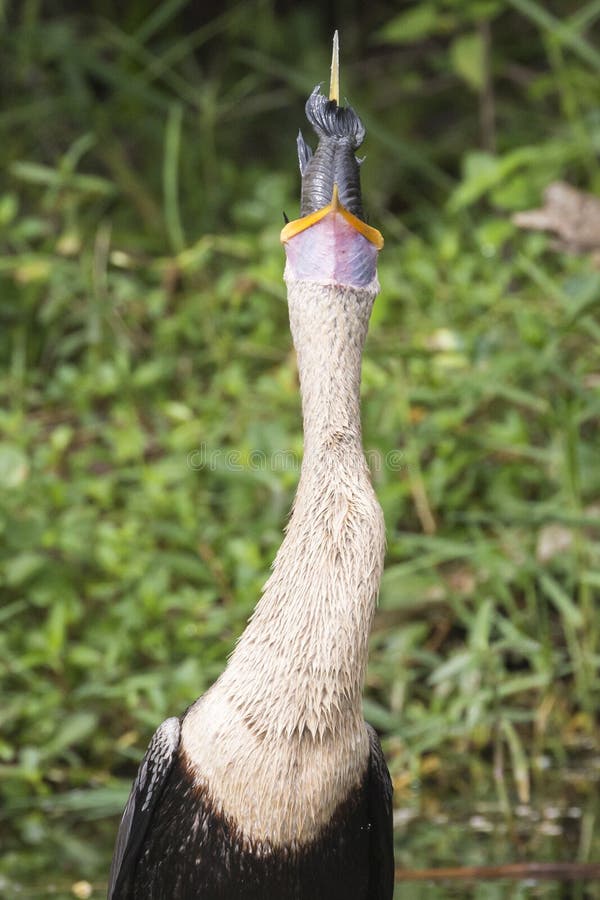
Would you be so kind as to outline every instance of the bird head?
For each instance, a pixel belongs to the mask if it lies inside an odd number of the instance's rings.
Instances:
[[[339,104],[339,46],[337,30],[334,36],[329,97],[322,93],[320,84],[314,88],[306,104],[306,115],[318,138],[318,144],[314,154],[300,132],[297,139],[299,164],[302,180],[301,217],[287,223],[280,235],[287,255],[286,280],[291,279],[362,287],[371,283],[376,276],[376,257],[383,244],[382,234],[364,222],[360,183],[360,166],[362,161],[354,155],[366,135],[364,127],[354,109]]]

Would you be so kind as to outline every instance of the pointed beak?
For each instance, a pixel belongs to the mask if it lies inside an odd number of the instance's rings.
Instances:
[[[319,85],[314,89],[306,104],[306,115],[320,141],[314,154],[300,133],[298,140],[298,152],[302,182],[301,217],[286,224],[281,233],[281,242],[286,244],[305,231],[326,220],[344,222],[346,234],[348,225],[379,251],[384,243],[381,233],[364,222],[363,218],[359,171],[360,163],[355,154],[364,137],[365,131],[361,121],[352,108],[340,106],[339,39],[336,30],[333,41],[329,97],[322,94]]]
[[[335,101],[339,106],[340,98],[339,75],[339,32],[336,30],[333,37],[332,56],[330,79],[329,98],[330,101]]]

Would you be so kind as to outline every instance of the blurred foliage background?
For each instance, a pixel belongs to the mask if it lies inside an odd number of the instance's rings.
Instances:
[[[421,0],[417,2],[148,2],[1,2],[3,74],[0,119],[0,592],[0,793],[0,894],[26,896],[101,895],[118,817],[143,750],[159,721],[183,709],[217,677],[265,582],[297,484],[297,466],[263,462],[277,451],[301,455],[300,407],[282,278],[281,211],[297,215],[300,191],[294,142],[307,94],[328,72],[332,28],[342,32],[342,90],[367,125],[363,187],[369,218],[387,237],[362,380],[364,436],[388,529],[388,555],[366,689],[365,714],[382,733],[397,792],[400,864],[599,858],[600,518],[600,271],[595,257],[557,252],[548,237],[516,230],[511,214],[540,204],[543,188],[558,177],[592,193],[600,191],[599,0]],[[425,897],[415,885],[402,897]]]

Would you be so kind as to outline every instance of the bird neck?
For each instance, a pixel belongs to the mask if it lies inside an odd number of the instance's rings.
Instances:
[[[362,353],[374,298],[373,291],[342,288],[332,285],[321,285],[308,282],[288,282],[290,325],[297,353],[302,402],[304,429],[305,470],[313,465],[313,454],[321,455],[330,452],[336,456],[341,449],[362,456],[360,411],[360,385]]]
[[[288,281],[290,323],[298,357],[304,421],[305,451],[299,485],[287,531],[262,596],[221,680],[223,689],[257,731],[318,734],[342,728],[344,721],[361,717],[361,695],[367,659],[368,639],[380,581],[385,539],[382,513],[373,491],[362,448],[359,403],[361,356],[377,282],[364,289]]]

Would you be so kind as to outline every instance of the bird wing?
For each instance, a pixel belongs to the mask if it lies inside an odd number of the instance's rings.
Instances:
[[[176,758],[180,742],[181,724],[179,718],[173,717],[164,721],[155,732],[139,768],[122,817],[117,836],[109,877],[108,900],[124,900],[128,895],[128,882],[133,874],[146,833],[155,808]]]
[[[394,890],[393,812],[392,803],[392,784],[379,739],[374,729],[367,724],[370,746],[368,802],[370,827],[369,866],[369,885],[368,900],[391,900]]]

